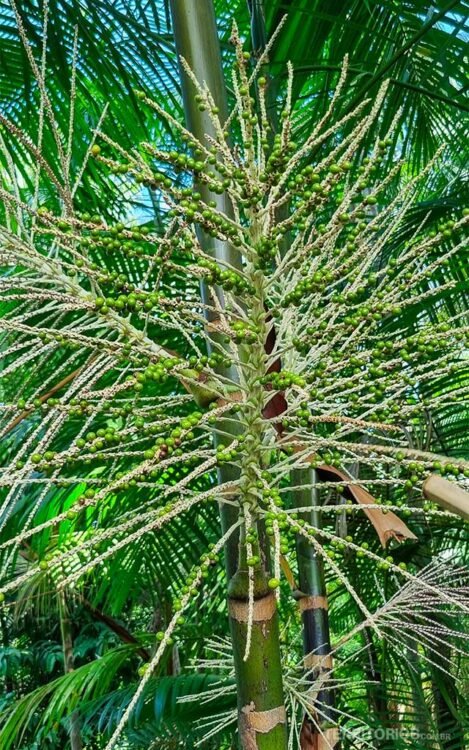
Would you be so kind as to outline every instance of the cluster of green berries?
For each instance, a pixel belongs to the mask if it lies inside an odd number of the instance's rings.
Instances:
[[[71,351],[76,351],[80,349],[82,345],[78,342],[75,342],[71,340],[64,335],[57,332],[43,332],[39,333],[37,337],[45,344],[52,343],[52,342],[59,346],[63,347],[67,347]]]
[[[99,428],[95,431],[89,431],[84,438],[78,438],[75,442],[76,447],[81,450],[86,450],[87,453],[97,453],[107,448],[118,445],[127,440],[129,435],[124,435],[112,425],[105,428]]]
[[[236,226],[223,216],[223,213],[217,210],[217,201],[212,199],[204,203],[200,193],[189,188],[178,189],[180,188],[169,189],[165,183],[165,188],[170,194],[176,206],[168,211],[168,218],[176,218],[182,214],[189,224],[197,223],[203,228],[205,233],[212,237],[222,236],[228,238],[233,245],[239,248],[242,244],[242,239]],[[222,195],[231,183],[231,179],[226,177],[218,181],[212,172],[207,175],[197,174],[198,182],[205,182],[212,193]],[[216,169],[226,171],[222,164],[217,164]]]
[[[232,361],[230,357],[225,354],[213,351],[210,355],[202,355],[200,358],[193,355],[189,357],[187,361],[190,368],[200,372],[202,372],[207,366],[214,369],[221,367],[229,368],[232,363]]]
[[[332,539],[328,545],[327,556],[331,559],[336,559],[345,554],[355,554],[357,558],[364,558],[369,548],[369,543],[365,541],[360,543],[359,544],[360,549],[356,550],[348,546],[348,544],[353,543],[353,538],[351,535],[347,535],[343,540],[339,539]]]
[[[237,344],[253,344],[258,340],[259,332],[258,327],[252,323],[243,321],[236,321],[232,324],[233,338]],[[227,343],[231,340],[227,337],[226,341]]]
[[[201,556],[199,566],[194,566],[186,578],[184,586],[180,589],[180,596],[173,599],[173,611],[176,613],[182,611],[182,597],[189,594],[192,597],[196,597],[198,593],[197,580],[200,576],[204,579],[208,578],[209,572],[209,568],[219,562],[219,555],[213,552],[214,545],[211,543],[209,552]],[[156,642],[161,643],[166,638],[166,642],[168,646],[174,645],[175,640],[171,637],[166,637],[166,633],[162,630],[156,632],[155,636]],[[143,677],[148,670],[149,664],[142,664],[138,670],[138,676]],[[180,627],[186,623],[186,618],[181,613],[177,618],[176,625]]]
[[[314,422],[314,418],[310,411],[310,408],[308,404],[301,404],[295,412],[295,416],[298,420],[299,425],[302,427],[307,427]]]
[[[457,477],[461,475],[467,477],[469,476],[469,470],[462,466],[458,466],[458,464],[450,461],[444,463],[438,460],[431,462],[419,462],[412,460],[409,461],[404,451],[398,450],[394,453],[394,460],[402,465],[404,471],[413,475],[416,482],[419,479],[414,477],[417,474],[423,475],[426,471],[430,471]]]
[[[70,417],[79,417],[93,414],[95,410],[93,404],[85,399],[72,398],[69,403],[68,410]],[[130,402],[122,402],[120,406],[113,406],[110,410],[114,417],[126,417],[131,414],[134,408],[134,404]]]
[[[269,180],[269,178],[278,176],[280,174],[295,151],[297,147],[296,142],[290,141],[285,144],[282,142],[282,138],[280,134],[275,134],[272,147],[266,164],[265,173],[263,180],[265,181]]]
[[[442,235],[443,239],[450,239],[454,238],[456,221],[454,219],[450,219],[445,222],[440,222],[438,225],[438,233]],[[437,233],[434,229],[429,234],[434,237]],[[463,211],[463,216],[468,215],[464,213],[468,209],[464,209]]]
[[[173,369],[182,362],[179,358],[161,358],[155,363],[149,364],[144,370],[129,376],[129,386],[133,388],[136,391],[143,391],[144,385],[150,382],[160,383],[161,384],[166,382]]]
[[[282,370],[279,372],[272,372],[260,378],[259,381],[262,385],[269,385],[274,390],[283,391],[290,387],[295,386],[302,388],[306,387],[306,379],[301,376],[286,370]]]
[[[70,417],[80,417],[86,415],[91,415],[94,410],[93,404],[85,399],[72,398],[69,403],[67,408]]]
[[[277,526],[280,538],[280,554],[285,555],[295,551],[296,539],[296,534],[292,526],[287,519],[287,514],[281,508],[284,504],[280,494],[274,489],[263,493],[266,501],[268,496],[273,500],[278,510],[275,511],[267,510],[264,515],[265,521],[265,528],[268,538],[273,542],[275,535],[275,526]],[[304,521],[298,518],[298,514],[293,513],[289,515],[290,519],[296,520],[300,525],[304,525]]]
[[[339,450],[327,449],[322,451],[316,451],[314,455],[311,460],[311,468],[317,468],[322,465],[327,465],[335,467],[340,467],[344,465],[344,458]]]
[[[334,281],[335,275],[331,270],[318,271],[313,272],[315,273],[300,280],[293,290],[286,294],[282,300],[281,305],[284,309],[291,305],[299,306],[306,301],[309,302],[309,295],[313,292],[322,292]]]
[[[151,229],[146,226],[126,228],[123,223],[119,222],[108,227],[98,226],[92,229],[85,227],[80,240],[80,247],[90,255],[90,251],[99,254],[95,261],[89,261],[89,270],[98,273],[97,279],[100,284],[110,284],[117,289],[124,289],[129,292],[135,288],[126,275],[117,271],[107,270],[103,265],[103,259],[102,252],[112,256],[118,253],[128,258],[138,258],[143,256],[147,253],[151,258],[154,264],[158,264],[160,259],[155,252],[155,245],[148,242]],[[79,268],[84,263],[78,259],[75,263]]]
[[[196,583],[200,575],[204,579],[208,578],[210,567],[215,565],[220,561],[220,557],[218,553],[214,552],[214,545],[210,544],[209,551],[200,556],[200,565],[195,565],[186,577],[184,586],[180,589],[180,596],[173,600],[173,609],[176,613],[182,609],[181,597],[187,595],[196,596],[198,591]]]
[[[21,398],[17,401],[16,405],[18,410],[22,411],[24,410],[28,411],[32,411],[36,409],[40,409],[43,411],[47,411],[48,409],[56,407],[60,403],[60,399],[53,397],[44,400],[38,397],[31,401]]]
[[[256,247],[256,267],[260,269],[265,270],[269,268],[271,263],[274,261],[277,255],[279,247],[279,239],[281,239],[281,234],[278,238],[270,236],[261,238]]]
[[[333,202],[334,189],[337,190],[342,176],[353,168],[351,162],[345,160],[338,163],[334,163],[329,166],[326,174],[322,176],[317,173],[311,165],[305,167],[287,182],[292,196],[292,209],[291,221],[292,227],[298,231],[302,231],[306,229],[308,219],[313,205],[319,204],[325,206],[329,206],[329,210],[334,208],[334,203],[338,204],[342,203],[342,197],[338,195]],[[341,225],[353,227],[355,219],[366,217],[366,212],[357,208],[354,211],[354,217],[344,212],[335,218]],[[374,196],[360,197],[356,199],[361,201],[365,206],[374,205],[377,201]],[[350,229],[350,235],[357,234],[368,225],[365,221]],[[368,180],[361,180],[358,184],[359,190],[364,190],[368,185]],[[320,235],[325,232],[327,224],[317,227]],[[329,222],[331,217],[329,216],[326,221]]]
[[[136,174],[135,179],[139,182],[147,185],[154,189],[161,189],[170,195],[176,206],[168,211],[168,218],[176,217],[182,213],[189,223],[196,221],[202,226],[207,234],[214,237],[221,233],[230,239],[235,246],[240,246],[242,241],[239,236],[237,228],[220,213],[216,211],[217,203],[213,200],[203,204],[200,192],[191,188],[180,188],[175,180],[158,170],[153,172],[150,178],[147,173]],[[212,147],[208,157],[200,150],[195,142],[186,139],[188,147],[193,150],[195,158],[187,154],[171,151],[166,153],[159,152],[160,157],[174,168],[177,172],[181,170],[190,171],[198,183],[206,185],[212,193],[222,195],[231,184],[232,180],[244,181],[245,177],[244,173],[241,169],[229,170],[218,157],[216,147]]]
[[[323,193],[324,189],[321,183],[321,178],[311,165],[307,165],[301,170],[294,177],[290,179],[287,185],[289,190],[296,192],[300,191],[303,198],[307,199],[311,198],[314,193]],[[330,172],[331,174],[342,171],[337,165],[332,165]]]
[[[226,291],[233,291],[238,295],[254,293],[252,287],[246,279],[240,274],[234,271],[228,270],[222,270],[218,264],[214,261],[203,258],[198,261],[198,265],[205,270],[204,276],[207,282],[213,285],[217,285],[221,287]]]
[[[195,436],[193,429],[198,426],[203,416],[201,412],[195,412],[180,419],[179,425],[173,428],[167,437],[158,437],[155,442],[154,446],[148,449],[144,453],[144,458],[148,460],[154,459],[157,455],[162,459],[172,454],[181,455],[181,451],[180,447],[183,440],[192,440]],[[143,431],[147,434],[152,434],[154,429],[158,428],[157,424],[154,428],[151,425]]]
[[[240,448],[232,447],[228,448],[222,444],[218,444],[216,450],[216,456],[218,465],[236,460],[239,453]]]
[[[346,535],[343,540],[337,539],[332,539],[325,547],[327,556],[332,560],[339,559],[345,554],[350,557],[352,554],[358,559],[370,558],[368,554],[370,550],[370,545],[367,541],[359,542],[354,542],[353,535]],[[378,569],[385,571],[389,570],[392,566],[396,566],[394,559],[391,555],[388,555],[377,564]],[[407,566],[405,562],[401,562],[397,566],[400,570],[407,571]],[[359,549],[349,546],[354,543]],[[373,560],[374,564],[377,561]],[[377,554],[375,551],[373,554]]]
[[[120,312],[129,313],[137,311],[150,312],[159,305],[160,300],[158,294],[154,293],[145,293],[140,291],[136,293],[122,294],[115,298],[111,297],[106,298],[98,296],[94,298],[95,309],[105,316],[110,310],[116,310]]]
[[[42,454],[36,452],[31,454],[30,461],[33,465],[37,471],[48,473],[48,472],[52,471],[56,464],[57,455],[55,451],[48,450]],[[21,468],[18,461],[17,468]]]

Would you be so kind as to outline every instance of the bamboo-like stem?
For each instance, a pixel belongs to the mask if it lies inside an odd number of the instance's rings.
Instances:
[[[260,567],[255,571],[254,596],[249,655],[245,658],[246,645],[248,640],[249,600],[249,575],[247,567],[241,566],[229,585],[229,608],[234,660],[237,679],[238,717],[240,744],[243,750],[282,750],[287,747],[286,719],[282,686],[282,670],[279,647],[279,626],[275,595],[268,587],[264,571]]]
[[[222,122],[228,118],[227,100],[214,10],[212,0],[171,0],[171,10],[176,48],[179,56],[187,62],[195,76],[200,82],[205,81],[220,112]],[[199,141],[204,142],[206,135],[215,135],[211,118],[204,112],[200,111],[195,100],[195,89],[182,64],[180,69],[186,122],[190,130]],[[234,247],[225,241],[208,237],[203,232],[199,232],[199,238],[203,249],[215,259],[234,268],[241,268],[241,257]],[[205,202],[215,201],[217,210],[228,216],[232,216],[232,208],[226,194],[219,195],[212,193],[206,186],[200,185],[199,190]],[[238,535],[234,534],[227,543],[225,550],[225,560],[228,577],[232,576],[237,568]],[[237,509],[225,504],[220,506],[221,525],[224,532],[235,523],[237,516]],[[238,471],[231,466],[225,465],[217,468],[219,484],[230,482],[238,477]],[[234,436],[240,431],[232,419],[229,423],[224,421],[218,423],[214,432],[214,443],[218,442],[217,434],[221,432]],[[209,303],[207,287],[202,283],[201,292],[204,303]],[[225,306],[223,291],[220,287],[216,291],[221,307]],[[229,372],[224,372],[234,381],[238,380],[236,373],[232,367]],[[217,334],[212,332],[212,340],[218,341]]]
[[[73,641],[72,634],[72,625],[65,594],[63,591],[58,591],[58,597],[59,615],[62,644],[64,663],[64,673],[67,674],[73,671],[74,667]],[[70,717],[70,744],[71,750],[82,750],[83,745],[82,742],[80,728],[80,718],[75,710]]]
[[[310,609],[302,609],[305,667],[309,667],[308,663],[315,655],[329,658],[330,650],[329,624],[327,609],[327,599],[322,561],[314,550],[300,535],[297,541],[297,552],[300,590],[305,595],[300,597],[303,602],[314,601],[315,605]],[[267,45],[267,34],[265,24],[265,15],[262,0],[247,0],[251,16],[251,35],[254,55],[259,58]],[[296,493],[296,499],[301,506],[316,505],[316,490],[307,488],[316,481],[316,472],[312,470],[295,470],[292,478],[293,486],[304,484],[306,488]],[[267,109],[272,136],[278,129],[278,120],[275,105],[277,82],[269,73],[268,60],[261,70],[268,80],[267,95]],[[321,690],[316,699],[326,707],[322,714],[325,723],[329,718],[333,724],[334,695],[330,690]],[[278,213],[279,222],[289,211],[285,204]],[[288,238],[284,238],[282,254],[284,254],[288,245]],[[311,513],[306,520],[311,521]],[[323,603],[323,607],[319,607],[319,602]],[[310,481],[314,475],[314,482]],[[308,722],[307,716],[304,722]]]
[[[327,595],[323,561],[317,552],[302,535],[298,535],[296,545],[298,564],[298,581],[299,589],[296,593],[298,600],[303,622],[304,664],[313,681],[320,679],[322,674],[326,674],[330,686],[332,665]],[[310,737],[316,734],[320,737],[324,730],[336,723],[333,689],[326,686],[319,689],[311,708],[313,714],[317,705],[321,711],[316,712],[315,725],[311,722],[302,739],[304,748],[313,747]],[[293,486],[302,488],[293,493],[296,507],[318,506],[317,490],[315,487],[317,480],[316,470],[309,469],[295,469],[292,473]],[[316,509],[300,514],[305,521],[316,528],[321,528],[321,515]],[[338,742],[332,744],[332,748],[338,748]]]

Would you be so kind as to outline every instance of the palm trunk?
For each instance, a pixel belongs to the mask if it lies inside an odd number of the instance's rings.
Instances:
[[[306,669],[310,670],[313,681],[332,668],[327,597],[322,561],[304,537],[299,535],[297,541],[297,550],[300,596],[299,600],[303,623],[304,661]],[[322,747],[338,748],[337,733],[335,727],[334,694],[331,688],[320,689],[316,697],[315,706],[320,707],[321,713],[316,715],[319,732],[305,716],[302,738],[303,748]],[[263,0],[247,0],[251,18],[251,37],[254,56],[259,59],[268,43]],[[277,87],[275,79],[270,75],[267,59],[261,69],[268,82],[267,93],[267,107],[272,137],[278,128],[276,104]],[[311,485],[316,482],[316,472],[308,469],[293,471],[292,480],[294,486]],[[295,492],[295,499],[299,507],[317,504],[315,490],[308,487]],[[320,521],[319,513],[305,513],[305,520],[317,526]],[[282,220],[287,212],[287,207],[283,205],[278,220]],[[288,237],[284,237],[284,251],[288,244]]]
[[[198,80],[206,82],[219,109],[221,122],[226,120],[228,110],[215,17],[212,0],[171,0],[171,10],[177,54],[187,61]],[[194,98],[196,93],[192,83],[181,65],[180,69],[185,113],[187,125],[196,138],[203,142],[206,134],[214,135],[213,126],[208,115],[200,111]],[[210,238],[200,231],[199,238],[203,248],[217,260],[224,262],[235,268],[241,268],[241,259],[235,248],[228,243],[217,239]],[[210,192],[204,184],[197,187],[205,202],[216,201],[217,210],[232,217],[232,209],[226,194],[219,195]],[[225,558],[227,571],[229,578],[236,572],[238,560],[238,539],[234,534],[225,547]],[[236,522],[237,510],[225,504],[220,506],[221,524],[224,533]],[[230,482],[239,476],[232,467],[225,465],[218,469],[220,483]],[[214,435],[215,444],[218,440],[216,432],[221,431],[235,436],[237,431],[233,421],[217,423]],[[203,283],[201,293],[204,302],[209,302],[207,288]],[[218,288],[217,292],[222,308],[224,303],[223,289]],[[236,381],[236,374],[234,370],[224,373]],[[212,338],[216,341],[216,334],[212,334]]]
[[[331,683],[332,675],[332,663],[327,594],[325,581],[323,560],[309,543],[302,535],[298,535],[297,546],[299,589],[297,593],[303,624],[304,664],[314,682],[326,678],[326,683],[319,688],[310,710],[315,717],[314,723],[305,719],[302,734],[302,749],[317,748],[337,748],[339,744],[336,726],[335,697]],[[304,507],[318,505],[317,491],[313,488],[316,483],[316,471],[309,469],[298,469],[292,472],[293,486],[301,488],[294,491],[295,504],[299,507]],[[321,527],[321,515],[319,511],[312,510],[301,514],[305,521],[317,528]]]
[[[62,591],[58,593],[60,627],[64,662],[64,673],[67,674],[73,671],[74,665],[72,627],[67,604],[65,596]],[[70,744],[71,750],[82,750],[82,744],[80,728],[80,721],[77,712],[73,712],[70,718]]]
[[[287,735],[283,694],[278,625],[275,596],[266,583],[264,569],[257,570],[249,655],[245,659],[248,634],[249,604],[249,575],[241,554],[238,558],[239,538],[233,537],[226,546],[225,555],[228,580],[229,609],[238,699],[238,720],[240,747],[244,750],[287,750]],[[206,82],[217,105],[222,123],[227,117],[227,102],[215,16],[212,0],[170,0],[177,52],[187,61],[198,80]],[[204,141],[205,134],[213,134],[213,127],[208,116],[199,110],[194,98],[193,86],[181,66],[181,74],[186,120],[189,128],[199,140]],[[201,244],[216,260],[229,263],[232,267],[241,268],[241,259],[237,251],[227,243],[207,237],[200,233]],[[218,210],[230,216],[232,210],[226,195],[213,195],[203,186],[199,186],[203,199],[216,201]],[[223,531],[227,529],[238,519],[239,509],[222,504],[220,511]],[[219,482],[226,483],[239,478],[239,470],[223,465],[219,470]],[[235,437],[242,427],[231,422],[216,424],[214,438],[216,442],[216,430],[221,430]],[[220,302],[224,306],[223,290],[216,291]],[[207,290],[202,286],[202,298],[207,300]],[[236,382],[235,372],[224,372]]]
[[[230,623],[237,683],[238,721],[241,748],[248,750],[284,750],[287,746],[286,719],[282,683],[282,670],[279,647],[279,626],[275,595],[268,587],[264,572],[260,567],[255,574],[254,601],[253,605],[249,657],[245,658],[248,630],[249,608],[249,576],[247,567],[241,565],[235,576],[231,579],[229,587],[229,605]]]

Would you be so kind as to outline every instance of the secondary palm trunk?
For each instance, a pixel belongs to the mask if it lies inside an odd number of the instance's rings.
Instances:
[[[206,82],[219,109],[222,120],[227,118],[227,100],[214,12],[212,0],[171,0],[170,4],[177,54],[187,61],[198,80]],[[198,140],[204,142],[206,133],[214,137],[213,125],[208,115],[200,111],[194,97],[196,92],[182,65],[180,69],[185,115],[187,126]],[[208,254],[234,268],[241,268],[241,259],[236,249],[228,243],[215,238],[210,238],[200,231],[199,238],[202,246]],[[198,189],[205,202],[215,201],[217,210],[232,217],[232,209],[226,195],[213,194],[205,185],[199,185]],[[238,538],[233,534],[225,547],[225,559],[228,576],[233,575],[237,569],[238,555]],[[220,508],[222,531],[226,532],[237,520],[237,511],[224,503]],[[220,482],[230,482],[238,476],[231,466],[223,466],[218,469]],[[217,431],[234,435],[238,432],[232,419],[230,423],[217,423],[213,441],[217,442]],[[204,303],[210,303],[206,286],[201,284],[201,295]],[[221,306],[224,307],[224,294],[222,289],[218,288],[217,293]],[[236,373],[224,370],[224,373],[236,381]],[[216,340],[217,334],[213,332],[212,339]],[[206,315],[209,319],[213,320],[213,316]]]
[[[310,710],[315,719],[314,723],[306,718],[302,730],[301,743],[302,750],[337,750],[340,744],[336,724],[335,698],[332,677],[332,660],[327,595],[323,561],[317,552],[305,538],[299,535],[297,539],[297,548],[299,587],[298,598],[303,624],[304,664],[311,680],[319,686]],[[292,472],[292,485],[302,489],[296,489],[294,494],[296,507],[318,506],[317,491],[313,488],[316,483],[316,472],[311,469],[299,469]],[[321,528],[321,512],[313,509],[301,514],[307,522],[317,528]]]

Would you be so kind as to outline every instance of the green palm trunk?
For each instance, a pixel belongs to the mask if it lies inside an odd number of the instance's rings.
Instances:
[[[231,579],[228,591],[229,601],[230,625],[237,682],[238,722],[241,748],[248,750],[284,750],[287,741],[285,708],[283,700],[282,673],[279,645],[279,623],[275,595],[268,587],[266,577],[262,569],[256,570],[255,579],[252,632],[250,636],[250,646],[249,657],[245,659],[246,645],[248,638],[248,622],[249,603],[247,594],[249,585],[248,567],[241,565],[235,576]]]
[[[287,739],[280,656],[278,621],[275,596],[268,586],[266,572],[260,567],[256,572],[252,627],[250,635],[250,647],[246,654],[249,626],[249,572],[238,551],[239,539],[234,537],[227,544],[225,552],[228,578],[229,611],[237,685],[240,747],[247,750],[281,750],[287,746]],[[170,0],[177,51],[188,63],[198,80],[206,82],[219,109],[221,122],[227,118],[226,94],[213,5],[212,0]],[[181,66],[184,102],[187,124],[197,138],[204,142],[205,134],[213,134],[213,127],[209,117],[198,109],[191,83]],[[241,268],[241,259],[238,252],[227,243],[200,234],[200,240],[205,250],[216,260],[236,268]],[[215,200],[219,210],[230,217],[232,210],[226,195],[214,195],[201,186],[200,191],[204,200]],[[222,505],[220,509],[222,527],[225,531],[237,518],[239,511],[231,506]],[[242,427],[231,421],[216,424],[216,430],[227,433],[234,438]],[[223,465],[219,470],[219,480],[224,483],[239,477],[239,471]],[[262,369],[264,361],[264,339],[260,336],[257,348],[257,366]],[[262,412],[262,397],[252,412],[253,425]],[[218,289],[217,293],[222,307],[224,302],[222,290]],[[260,299],[258,315],[263,318],[264,310]],[[224,373],[236,381],[233,371]],[[202,287],[202,297],[206,300],[206,289]]]

